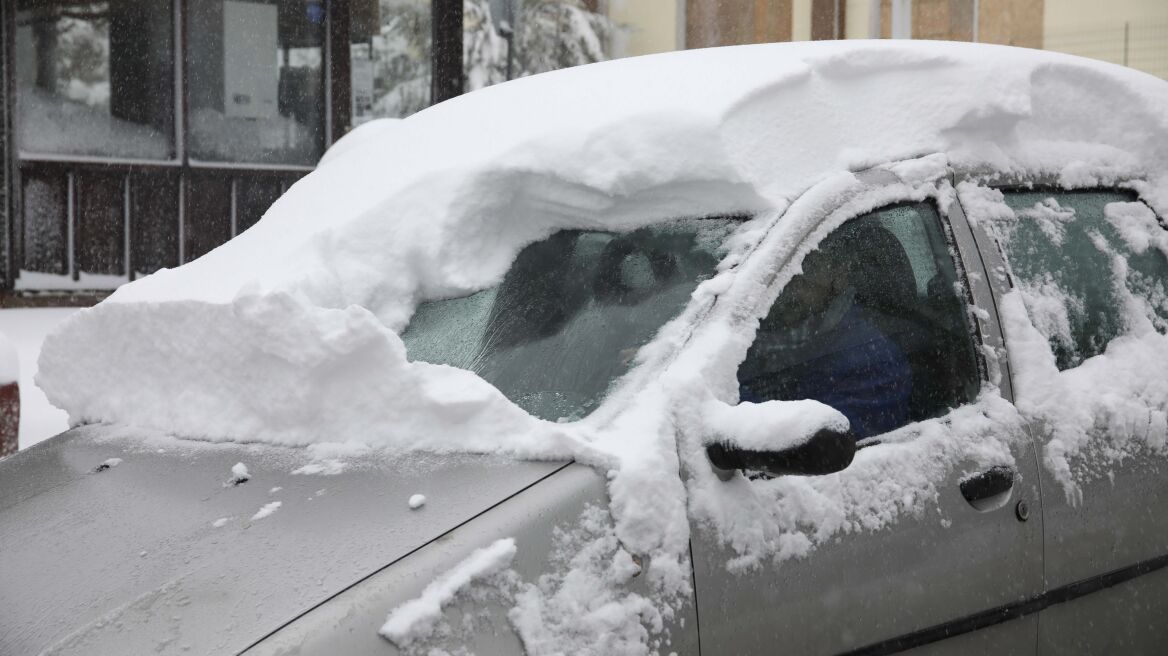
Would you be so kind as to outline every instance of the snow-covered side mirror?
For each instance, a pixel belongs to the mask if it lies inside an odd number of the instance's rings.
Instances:
[[[706,451],[712,465],[718,470],[727,471],[746,469],[764,472],[775,476],[788,475],[822,475],[844,470],[852,461],[856,450],[855,441],[847,420],[841,413],[819,402],[807,401],[770,401],[763,403],[743,403],[733,406],[714,401],[708,404],[705,415]]]

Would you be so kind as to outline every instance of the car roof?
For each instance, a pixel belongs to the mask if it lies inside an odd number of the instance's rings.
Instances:
[[[211,653],[238,652],[331,596],[563,466],[555,463],[515,463],[479,457],[406,456],[395,460],[358,460],[336,476],[291,473],[311,461],[303,450],[256,445],[211,445],[127,435],[115,438],[106,426],[73,430],[0,461],[0,643],[0,653]],[[251,479],[234,486],[232,467],[242,461]],[[407,505],[410,495],[425,494],[427,503],[415,511]],[[253,519],[266,506],[270,515]]]

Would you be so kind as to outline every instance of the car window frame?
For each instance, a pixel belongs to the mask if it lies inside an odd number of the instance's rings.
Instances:
[[[892,197],[872,207],[855,212],[837,223],[829,232],[820,236],[817,229],[856,198],[875,189],[909,183],[884,166],[854,173],[858,184],[818,210],[815,225],[799,239],[791,254],[775,271],[784,271],[802,262],[800,251],[811,241],[820,242],[852,219],[890,207],[919,203],[931,203],[939,215],[942,230],[954,261],[957,277],[964,290],[968,336],[973,347],[978,371],[979,395],[985,393],[992,384],[1001,396],[1012,404],[1014,400],[1013,386],[996,299],[991,291],[988,273],[1001,259],[983,257],[981,243],[958,201],[946,203],[940,195],[915,198],[906,194]],[[762,295],[751,305],[755,315],[765,316],[783,289],[773,290],[774,280],[767,285],[768,293]],[[866,438],[857,443],[857,449],[880,445],[886,432]],[[943,420],[947,412],[936,417],[909,422],[889,433],[928,421]],[[955,187],[955,178],[952,172],[932,179],[934,183],[947,182]],[[749,329],[748,344],[752,344],[757,336],[757,324]],[[766,253],[752,252],[749,257],[766,256]],[[770,291],[775,291],[775,298],[766,303]],[[732,374],[736,378],[737,363]]]

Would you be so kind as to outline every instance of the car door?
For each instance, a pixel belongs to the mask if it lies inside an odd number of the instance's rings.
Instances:
[[[697,465],[690,474],[693,559],[703,653],[890,653],[916,647],[947,653],[1035,653],[1036,617],[1017,612],[1017,606],[1040,591],[1042,534],[1036,458],[1028,435],[1011,402],[1009,375],[987,278],[969,228],[958,211],[946,218],[937,207],[947,183],[934,180],[922,187],[880,189],[870,181],[864,189],[825,210],[802,209],[797,202],[777,224],[816,224],[773,279],[769,299],[755,314],[763,318],[735,375],[741,398],[756,401],[814,398],[842,389],[853,429],[863,428],[855,459],[847,469],[828,476],[764,478],[743,471],[712,485]],[[800,301],[799,277],[812,275],[811,257],[834,259],[835,279],[846,277],[853,309],[824,311],[846,317],[856,311],[868,325],[855,340],[870,356],[834,357],[824,352],[848,348],[849,338],[826,338],[824,330],[788,321]],[[789,238],[779,237],[774,251],[761,246],[753,257],[778,258]],[[796,339],[804,355],[784,353]],[[836,325],[859,323],[854,319],[836,319]]]
[[[961,188],[962,203],[979,208],[977,220],[993,233],[1009,264],[1008,289],[1001,302],[1019,406],[1041,443],[1045,547],[1045,584],[1040,621],[1041,653],[1162,653],[1168,638],[1168,552],[1168,349],[1168,296],[1168,233],[1162,220],[1129,189],[1007,188],[999,191],[965,183]]]

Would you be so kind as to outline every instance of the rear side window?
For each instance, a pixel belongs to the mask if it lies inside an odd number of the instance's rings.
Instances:
[[[1168,279],[1168,233],[1150,209],[1128,191],[1006,191],[1003,198],[1014,214],[1013,220],[997,222],[999,237],[1032,323],[1048,340],[1059,370],[1072,368],[1103,351],[1111,340],[1129,330],[1141,314],[1147,316],[1161,333],[1168,327],[1168,295],[1164,292]]]
[[[977,362],[955,265],[937,210],[929,203],[890,207],[851,220],[826,237],[802,262],[803,272],[790,281],[760,324],[756,338],[738,372],[741,401],[814,399],[831,406],[847,416],[858,440],[880,434],[909,423],[943,414],[947,409],[975,399],[979,386]]]

